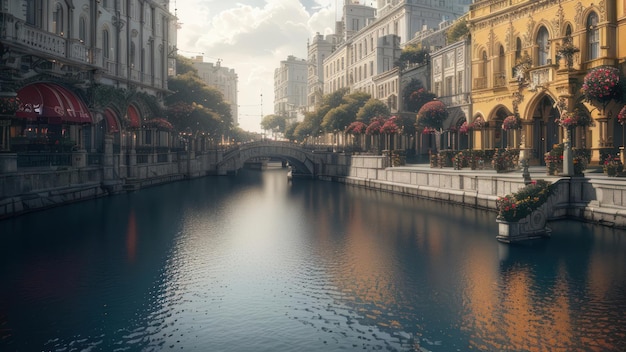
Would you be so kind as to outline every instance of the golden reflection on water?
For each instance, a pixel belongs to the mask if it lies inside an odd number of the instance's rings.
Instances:
[[[469,344],[472,349],[491,351],[545,351],[548,346],[550,351],[570,351],[582,349],[592,351],[615,350],[616,346],[610,341],[597,337],[603,334],[592,333],[593,340],[585,338],[585,322],[593,318],[585,316],[574,316],[575,309],[572,305],[581,303],[572,294],[573,287],[568,286],[568,272],[565,263],[560,262],[556,270],[552,287],[543,292],[538,283],[538,277],[531,266],[513,265],[498,273],[492,266],[493,261],[487,257],[476,247],[472,247],[464,267],[465,275],[468,279],[464,284],[464,303],[465,309],[462,319],[462,329],[473,333],[470,337]],[[609,289],[611,278],[607,278],[603,266],[615,261],[595,259],[585,281],[589,283],[587,290],[601,300]]]
[[[394,220],[381,217],[367,205],[356,203],[352,208],[340,210],[347,220],[342,246],[341,253],[327,253],[334,256],[343,256],[343,260],[337,261],[336,257],[331,261],[340,262],[340,267],[333,269],[332,283],[342,295],[342,300],[352,303],[363,317],[380,326],[400,327],[396,317],[383,313],[383,307],[396,306],[396,302],[394,282],[395,282],[394,265],[389,259],[393,257],[380,252],[390,251],[383,229],[388,228]],[[330,224],[317,224],[322,229],[330,229]],[[328,231],[320,231],[321,234]]]

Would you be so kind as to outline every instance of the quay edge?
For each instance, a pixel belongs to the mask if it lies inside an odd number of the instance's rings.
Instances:
[[[336,161],[320,166],[321,171],[315,178],[327,181],[339,182],[343,184],[435,200],[443,201],[495,212],[497,198],[516,191],[525,185],[521,171],[497,175],[493,170],[480,171],[441,169],[432,169],[425,165],[413,165],[391,168],[388,158],[383,156],[355,155],[348,157],[344,156],[340,158],[328,158]],[[0,173],[0,219],[16,216],[29,212],[119,193],[135,191],[151,186],[211,175],[216,175],[214,162],[200,162],[188,168],[173,168],[167,165],[139,173],[140,177],[132,179],[103,180],[101,168],[71,168],[22,172]],[[545,179],[556,183],[557,189],[553,207],[547,217],[547,221],[569,218],[619,228],[626,228],[626,182],[599,174],[588,177],[558,177],[535,173],[532,177]]]

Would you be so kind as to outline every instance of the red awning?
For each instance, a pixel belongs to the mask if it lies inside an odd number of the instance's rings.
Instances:
[[[70,123],[92,123],[92,118],[90,113],[85,104],[71,91],[59,85],[52,83],[36,83],[27,86],[21,89],[17,92],[21,103],[19,110],[15,113],[16,117],[23,118],[30,120],[36,120],[40,118],[47,118],[50,123],[57,123],[61,122]]]
[[[134,128],[138,128],[141,126],[140,121],[140,116],[135,107],[131,105],[130,104],[127,111],[127,115],[130,120],[130,127]]]
[[[114,133],[119,132],[119,127],[115,114],[112,110],[106,108],[105,113],[105,118],[106,122],[107,130],[110,133]]]

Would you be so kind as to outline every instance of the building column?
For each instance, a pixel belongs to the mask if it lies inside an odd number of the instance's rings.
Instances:
[[[104,180],[107,181],[113,180],[113,136],[108,133],[104,137],[104,157],[103,162],[104,176]]]
[[[129,177],[134,178],[138,177],[137,176],[137,165],[136,144],[136,140],[137,138],[136,131],[132,131],[131,134],[131,146],[129,156]]]

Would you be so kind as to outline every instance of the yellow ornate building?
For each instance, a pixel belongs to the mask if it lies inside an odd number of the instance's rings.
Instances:
[[[626,0],[476,0],[470,8],[469,19],[471,39],[473,121],[480,116],[487,122],[485,128],[475,130],[474,148],[485,149],[506,147],[521,148],[533,165],[543,163],[543,157],[554,145],[563,141],[564,131],[556,121],[562,111],[579,111],[594,119],[594,126],[574,128],[572,135],[572,146],[580,148],[591,148],[593,160],[598,161],[601,152],[613,152],[624,145],[624,126],[620,125],[616,118],[626,99],[618,97],[605,105],[586,101],[581,91],[584,76],[593,68],[607,66],[618,68],[623,77],[626,64]],[[502,124],[506,116],[517,115],[522,119],[522,129],[503,131]]]

